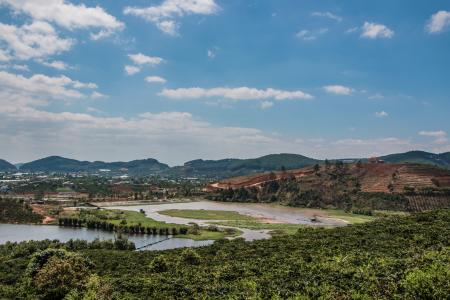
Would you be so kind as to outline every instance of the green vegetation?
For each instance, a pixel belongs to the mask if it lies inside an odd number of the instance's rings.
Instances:
[[[177,209],[172,209],[170,210],[166,210],[157,212],[160,214],[176,217],[193,219],[208,220],[255,220],[255,218],[248,216],[240,214],[234,211],[210,210],[191,210],[187,209],[183,210]]]
[[[391,154],[379,158],[387,162],[394,163],[414,163],[434,165],[445,168],[450,168],[450,152],[445,153],[437,154],[421,151],[410,151],[405,153]]]
[[[12,164],[2,159],[0,159],[0,172],[12,172],[17,171],[17,167]]]
[[[144,213],[131,211],[117,210],[97,210],[83,209],[78,211],[67,211],[60,215],[59,222],[61,226],[97,228],[110,231],[114,231],[128,233],[161,235],[176,235],[181,238],[189,238],[195,240],[215,240],[229,236],[236,236],[239,232],[231,229],[223,230],[213,226],[209,227],[201,227],[196,224],[186,225],[171,224],[154,220],[150,218],[146,217]]]
[[[196,176],[217,177],[222,178],[236,176],[246,175],[254,173],[259,173],[269,171],[275,171],[300,168],[313,165],[321,161],[296,154],[272,154],[267,156],[251,159],[233,159],[211,160],[196,160],[184,163],[184,166],[171,168],[168,173],[179,176]]]
[[[405,194],[392,193],[374,192],[370,193],[361,191],[360,177],[364,170],[354,165],[346,165],[341,162],[336,161],[333,165],[329,164],[322,167],[316,166],[313,172],[305,176],[297,178],[291,174],[282,179],[270,181],[261,184],[261,188],[253,186],[233,189],[232,188],[219,190],[215,194],[211,194],[206,198],[217,201],[249,202],[278,203],[294,207],[313,208],[331,208],[344,210],[347,212],[355,211],[361,214],[364,210],[368,216],[375,210],[408,211],[409,207],[408,199]]]
[[[23,200],[6,198],[0,198],[0,223],[42,223],[42,216],[33,212],[32,208],[26,203]]]
[[[148,251],[137,252],[102,249],[77,248],[48,241],[0,245],[0,298],[11,299],[23,298],[28,299],[108,299],[381,299],[448,299],[450,290],[450,210],[416,214],[411,216],[393,216],[366,223],[331,229],[303,227],[296,234],[277,236],[269,240],[246,242],[241,239],[231,241],[220,240],[207,247],[154,252]]]
[[[242,228],[256,230],[270,230],[270,233],[279,234],[293,234],[297,232],[301,227],[304,227],[308,225],[297,224],[277,223],[264,223],[257,220],[230,220],[228,221],[214,222],[214,224]]]
[[[123,169],[127,169],[127,173],[134,175],[141,175],[154,174],[169,169],[168,165],[160,163],[154,159],[135,160],[128,162],[112,162],[110,163],[98,161],[92,162],[75,160],[57,156],[51,156],[45,158],[30,162],[22,165],[20,169],[22,170],[34,172],[60,172],[64,173],[69,172],[91,172],[95,173],[102,169],[106,169],[112,172],[119,172]]]

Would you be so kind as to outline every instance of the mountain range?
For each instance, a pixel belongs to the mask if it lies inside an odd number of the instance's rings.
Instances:
[[[323,163],[323,161],[296,154],[272,154],[252,159],[236,159],[204,160],[200,159],[187,162],[181,166],[171,167],[154,159],[135,160],[128,162],[79,161],[58,156],[52,156],[22,164],[18,168],[4,160],[0,160],[0,172],[15,171],[19,170],[25,172],[56,172],[65,173],[78,172],[97,173],[101,172],[112,173],[121,173],[133,175],[144,175],[155,174],[190,177],[197,177],[201,176],[222,178],[274,171],[283,169],[290,170]],[[411,151],[409,152],[386,155],[378,158],[388,163],[416,163],[433,165],[445,168],[450,168],[450,152],[440,154],[436,154],[422,151]]]

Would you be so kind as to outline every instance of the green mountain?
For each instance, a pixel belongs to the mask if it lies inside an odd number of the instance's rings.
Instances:
[[[186,176],[203,176],[225,178],[225,177],[246,175],[256,173],[281,170],[283,167],[288,170],[291,169],[295,169],[320,163],[320,161],[318,160],[295,154],[272,154],[263,157],[251,159],[233,159],[211,160],[194,160],[186,163],[182,166],[172,168],[169,172],[171,175]]]
[[[16,167],[12,164],[2,159],[0,159],[0,172],[15,171],[17,171]]]
[[[23,164],[20,168],[20,170],[35,172],[60,172],[64,173],[77,172],[81,172],[96,173],[101,171],[109,170],[113,173],[124,172],[134,175],[156,174],[169,169],[168,165],[160,163],[154,159],[135,160],[128,162],[109,162],[96,161],[92,162],[86,161],[81,161],[55,156],[52,156]]]
[[[436,154],[422,151],[410,151],[410,152],[394,154],[383,156],[379,158],[390,163],[415,163],[435,165],[441,167],[446,168],[450,168],[450,152],[440,154]]]

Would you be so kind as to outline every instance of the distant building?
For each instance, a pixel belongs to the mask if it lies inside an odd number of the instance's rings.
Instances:
[[[369,163],[374,164],[381,164],[385,162],[377,157],[372,157],[368,159]]]

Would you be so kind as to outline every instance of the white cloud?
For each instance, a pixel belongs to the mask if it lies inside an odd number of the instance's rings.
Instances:
[[[207,50],[207,57],[210,59],[214,59],[216,57],[217,53],[217,52],[219,49],[218,47],[214,47]]]
[[[95,91],[91,93],[90,98],[92,99],[96,99],[105,98],[108,96],[106,95],[105,95],[99,92]]]
[[[178,36],[179,24],[174,21],[169,20],[165,20],[165,21],[158,22],[157,25],[158,29],[167,34],[173,36]]]
[[[263,101],[261,104],[261,109],[266,109],[270,108],[274,106],[274,103],[270,101]]]
[[[140,72],[141,69],[138,67],[130,65],[126,65],[124,68],[126,74],[129,75],[133,75]]]
[[[138,54],[131,54],[127,56],[136,64],[139,65],[151,65],[153,66],[158,65],[164,62],[164,59],[160,57],[152,56],[148,56],[141,53],[136,53]]]
[[[441,145],[446,144],[450,141],[448,140],[447,136],[447,134],[445,131],[439,130],[437,131],[420,131],[418,134],[421,136],[429,137],[434,138],[434,139],[433,143]]]
[[[376,94],[369,96],[368,99],[373,100],[377,100],[386,98],[383,96],[385,95],[379,94],[381,93],[376,93]]]
[[[18,27],[11,25],[0,23],[0,41],[2,40],[6,43],[8,51],[13,53],[15,58],[25,60],[32,58],[40,58],[60,53],[69,50],[74,43],[74,40],[60,38],[53,27],[48,23],[40,21],[35,21],[35,22]]]
[[[330,12],[314,12],[310,15],[317,17],[323,17],[328,18],[334,20],[338,22],[340,22],[344,19],[343,18]]]
[[[317,39],[317,37],[324,34],[328,32],[328,28],[319,28],[321,29],[313,30],[303,30],[299,31],[296,35],[296,37],[305,41],[311,41]]]
[[[383,38],[392,38],[394,35],[394,31],[390,29],[386,26],[382,24],[373,23],[369,22],[365,22],[363,26],[362,25],[362,30],[361,37],[366,38],[372,39]]]
[[[166,79],[163,78],[158,76],[149,76],[145,78],[146,81],[150,83],[162,83],[162,84],[166,83]]]
[[[159,95],[173,99],[194,99],[198,98],[221,97],[237,101],[240,100],[256,100],[273,99],[277,100],[300,99],[306,100],[314,98],[313,96],[304,92],[299,90],[295,91],[286,91],[269,88],[264,90],[246,87],[231,88],[225,87],[219,87],[207,89],[196,87],[191,88],[167,89],[162,90]]]
[[[82,98],[86,96],[79,90],[84,89],[96,89],[97,85],[93,83],[84,83],[74,80],[73,80],[66,76],[52,77],[40,74],[36,74],[30,77],[25,77],[21,75],[0,71],[0,87],[6,94],[29,98],[30,102],[37,102],[33,100],[46,101],[49,99],[69,99]],[[6,95],[5,98],[9,98]]]
[[[358,27],[352,27],[348,29],[344,32],[347,34],[349,34],[359,31],[360,28]]]
[[[99,6],[93,7],[86,7],[84,4],[76,5],[64,0],[0,0],[0,4],[5,4],[11,7],[15,12],[22,13],[30,16],[35,20],[51,22],[70,30],[81,28],[104,28],[110,30],[116,30],[124,28],[124,24],[116,19],[115,17],[107,13],[104,9]]]
[[[100,30],[99,32],[95,33],[91,33],[90,35],[90,39],[94,41],[96,41],[104,39],[109,37],[113,35],[114,33],[114,31],[110,30]]]
[[[430,33],[434,34],[439,33],[443,31],[448,27],[450,26],[450,11],[440,11],[431,16],[431,17],[427,25],[426,26],[426,30]]]
[[[351,95],[354,90],[351,88],[345,86],[339,85],[331,85],[323,87],[326,92],[329,93],[339,95]]]
[[[381,112],[375,112],[375,116],[378,118],[383,118],[388,117],[388,113],[384,111],[379,111]]]
[[[220,8],[215,2],[214,0],[164,0],[160,5],[143,8],[133,7],[126,7],[124,10],[124,14],[137,16],[142,18],[149,22],[154,23],[159,29],[168,34],[173,35],[177,35],[179,25],[175,20],[186,15],[196,14],[203,15],[209,15],[217,13]]]
[[[61,61],[52,61],[50,62],[42,60],[39,60],[38,62],[45,66],[59,70],[65,70],[69,69],[69,67],[65,62]]]

